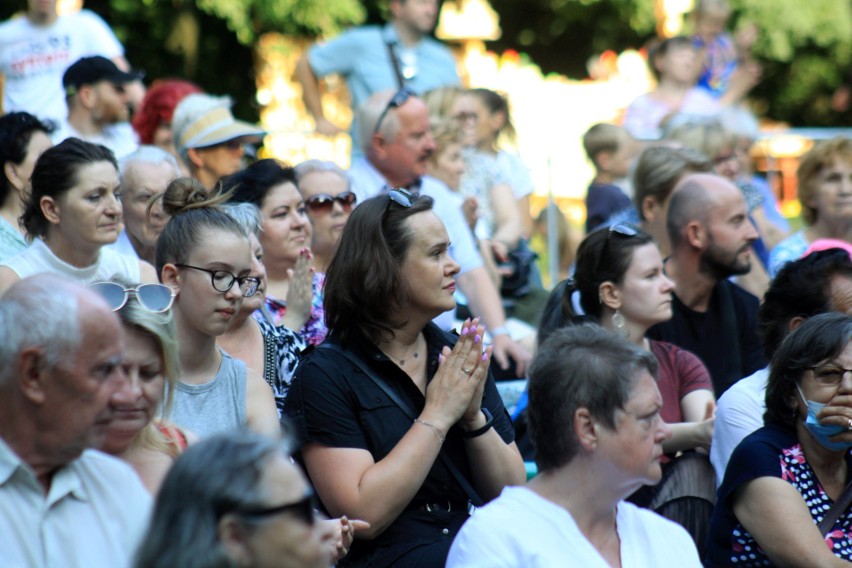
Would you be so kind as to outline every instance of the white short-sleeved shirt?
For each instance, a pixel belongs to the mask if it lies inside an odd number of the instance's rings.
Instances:
[[[120,460],[95,450],[87,450],[77,459],[59,469],[54,475],[47,496],[32,469],[26,464],[0,438],[0,555],[0,566],[11,568],[128,568],[148,523],[151,507],[151,498],[132,468]]]
[[[477,511],[463,526],[452,545],[446,566],[452,568],[544,568],[565,567],[588,568],[609,568],[609,564],[583,535],[568,511],[525,487],[506,487],[498,498]],[[621,559],[623,568],[658,568],[662,567],[697,568],[701,566],[696,548],[689,534],[680,526],[648,510],[639,508],[629,502],[620,502],[617,507],[616,518],[617,530],[621,545]]]
[[[59,122],[64,121],[68,113],[62,80],[65,70],[80,58],[98,55],[111,59],[124,54],[123,47],[107,24],[96,14],[85,9],[77,13],[59,17],[51,26],[34,25],[26,16],[20,16],[0,24],[0,72],[6,77],[3,92],[3,112],[26,111],[40,118]]]
[[[117,276],[131,283],[141,282],[140,262],[137,257],[121,254],[105,246],[100,249],[98,259],[94,264],[87,267],[79,268],[68,263],[57,257],[41,239],[37,237],[29,247],[16,255],[2,262],[0,266],[6,266],[15,272],[21,279],[40,273],[58,273],[86,286],[97,282],[109,280]]]

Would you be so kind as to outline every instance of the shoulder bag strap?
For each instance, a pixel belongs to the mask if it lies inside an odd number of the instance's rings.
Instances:
[[[400,398],[398,394],[389,387],[384,380],[358,358],[338,345],[324,342],[316,349],[329,349],[342,355],[358,368],[396,404],[413,423],[416,415],[408,404]],[[449,457],[445,455],[443,445],[438,456],[442,461],[465,492],[472,503],[477,507],[484,505],[482,499]]]
[[[848,508],[852,500],[852,481],[845,486],[839,498],[833,504],[826,513],[822,520],[818,525],[819,532],[824,536],[831,530],[837,520]]]
[[[402,89],[404,86],[404,80],[395,51],[395,42],[392,40],[387,40],[385,41],[389,56],[397,81],[398,85],[398,89]]]

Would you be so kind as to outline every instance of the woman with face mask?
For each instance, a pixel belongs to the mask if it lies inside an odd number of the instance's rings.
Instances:
[[[852,318],[839,312],[813,316],[786,338],[772,360],[766,395],[765,426],[747,437],[733,453],[718,494],[718,504],[713,516],[705,566],[847,566],[852,558],[852,514],[847,505],[835,506],[846,492],[852,461],[849,451],[852,444]]]

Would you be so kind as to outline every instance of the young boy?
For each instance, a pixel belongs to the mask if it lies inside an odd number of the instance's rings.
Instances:
[[[598,123],[591,127],[583,136],[583,144],[588,157],[595,167],[596,175],[588,189],[585,201],[587,211],[586,232],[590,232],[606,221],[611,215],[629,207],[631,203],[629,198],[619,186],[615,185],[615,181],[626,177],[637,148],[637,143],[624,128],[609,123]]]

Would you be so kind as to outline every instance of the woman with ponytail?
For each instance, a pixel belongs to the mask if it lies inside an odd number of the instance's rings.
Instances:
[[[244,229],[219,206],[228,195],[211,196],[198,180],[183,177],[170,183],[163,197],[163,208],[170,218],[157,243],[156,262],[161,281],[174,290],[175,300],[173,309],[180,343],[180,381],[177,386],[170,419],[202,437],[247,426],[256,431],[275,436],[280,434],[278,416],[270,388],[257,373],[247,371],[245,364],[216,347],[216,337],[226,332],[245,298],[256,294],[259,284],[258,279],[250,276],[252,261],[249,239]]]

